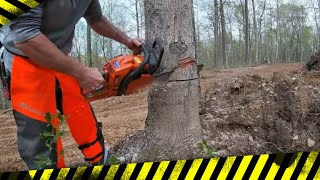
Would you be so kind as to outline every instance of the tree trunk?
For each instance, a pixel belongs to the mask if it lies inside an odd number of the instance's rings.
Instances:
[[[138,6],[139,8],[139,4],[138,0],[135,0],[135,11],[136,9],[135,16],[137,28],[137,37],[141,38],[140,37],[140,28],[139,15],[139,11]]]
[[[143,0],[140,0],[140,4],[139,2],[140,6],[140,13],[141,11],[140,20],[140,26],[141,28],[140,33],[140,37],[143,37],[143,33],[144,35],[143,31],[145,28],[144,18],[143,13],[144,15],[143,6],[144,8]]]
[[[199,117],[199,99],[200,93],[197,66],[194,62],[192,65],[182,68],[176,68],[168,78],[161,76],[154,79],[153,85],[149,92],[148,97],[149,106],[145,129],[144,133],[138,133],[115,148],[117,157],[124,157],[126,162],[139,162],[169,160],[188,159],[192,159],[204,156],[199,151],[197,147],[198,143],[202,141],[202,129]],[[179,61],[185,59],[196,59],[194,15],[192,0],[182,0],[178,1],[166,0],[145,0],[146,34],[146,42],[151,41],[157,37],[162,38],[165,51],[159,70],[163,72],[169,71],[176,67]]]
[[[259,44],[258,53],[259,51],[258,59],[261,63],[262,60],[263,53],[262,40],[262,23],[264,19],[263,20],[264,16],[266,7],[266,0],[264,0],[262,12],[259,18],[259,34],[258,32],[259,36]],[[263,61],[264,63],[265,61],[265,57]]]
[[[316,25],[317,33],[317,42],[316,51],[319,52],[320,52],[320,26],[318,18],[318,16],[317,12],[319,11],[320,7],[320,0],[317,1],[317,5],[316,7],[312,1],[312,4],[314,12],[314,20]]]
[[[147,147],[141,157],[145,160],[153,160],[168,159],[172,160],[183,159],[191,159],[197,157],[197,145],[201,140],[202,134],[202,130],[199,117],[199,82],[196,63],[192,67],[188,68],[176,69],[170,77],[168,82],[164,83],[155,83],[149,94],[149,109],[146,124],[146,133]],[[193,4],[192,0],[182,0],[178,1],[166,0],[160,0],[156,1],[150,0],[145,0],[146,26],[146,39],[151,40],[156,37],[160,37],[164,40],[165,51],[160,69],[166,71],[170,70],[176,66],[180,60],[187,58],[195,59],[196,55],[194,17]]]
[[[257,20],[256,13],[255,0],[252,0],[253,16],[254,37],[254,46],[253,44],[254,48],[253,47],[254,55],[254,62],[257,64],[259,60],[258,59],[258,35]]]
[[[0,100],[1,103],[0,103],[3,110],[7,109],[6,108],[6,100],[4,96],[3,88],[1,82],[0,83],[0,96],[1,100],[0,98],[1,102]]]
[[[222,53],[223,63],[224,67],[228,68],[228,63],[226,51],[226,26],[225,22],[224,7],[223,0],[220,0],[220,9],[221,25],[221,39]]]
[[[213,22],[214,26],[214,65],[217,66],[219,65],[220,54],[219,51],[220,53],[219,46],[220,48],[219,44],[220,46],[219,37],[219,7],[218,0],[214,0],[214,24]]]
[[[88,66],[91,67],[93,66],[92,57],[91,41],[91,29],[89,25],[87,25],[87,56]]]
[[[277,0],[276,3],[277,11],[276,9],[277,13],[277,19],[276,21],[277,25],[276,29],[277,27],[276,36],[276,57],[275,59],[276,63],[279,63],[279,55],[280,43],[279,45],[280,41],[279,39],[280,39],[279,35],[280,37],[280,19],[279,0]]]
[[[246,64],[250,64],[249,55],[249,35],[250,37],[249,32],[249,15],[248,4],[248,0],[245,0],[244,15],[245,23],[244,22],[245,29],[244,27],[245,31],[245,62]]]

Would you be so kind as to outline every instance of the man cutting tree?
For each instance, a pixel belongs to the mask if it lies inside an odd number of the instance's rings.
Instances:
[[[88,99],[83,95],[105,85],[104,79],[98,69],[87,67],[74,58],[68,55],[72,48],[72,42],[74,34],[75,26],[81,17],[84,17],[93,30],[99,34],[117,41],[125,45],[136,54],[141,53],[140,40],[135,38],[130,38],[120,31],[102,15],[101,8],[98,0],[50,0],[42,3],[37,7],[25,13],[10,23],[5,27],[2,42],[5,48],[2,56],[7,74],[11,74],[11,96],[13,112],[18,129],[17,135],[19,152],[22,158],[26,163],[29,169],[37,169],[37,161],[41,160],[41,156],[44,155],[53,159],[56,164],[44,168],[61,168],[65,167],[62,151],[62,145],[60,137],[51,151],[41,139],[41,133],[48,125],[45,119],[45,114],[49,112],[55,114],[57,109],[62,113],[70,116],[67,120],[71,133],[85,157],[86,161],[92,164],[97,164],[102,163],[104,156],[104,139]]]

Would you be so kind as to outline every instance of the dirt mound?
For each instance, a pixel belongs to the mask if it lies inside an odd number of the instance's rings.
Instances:
[[[265,153],[285,153],[289,152],[319,150],[320,146],[319,141],[320,133],[319,129],[320,125],[317,120],[320,115],[320,88],[319,73],[300,71],[302,70],[295,70],[288,73],[282,72],[275,72],[271,78],[266,78],[256,74],[240,76],[222,83],[218,83],[205,91],[202,97],[201,104],[201,118],[205,134],[211,145],[220,150],[218,154],[223,156],[232,155],[260,154]]]
[[[320,71],[320,53],[315,53],[317,54],[312,55],[310,60],[306,63],[306,67],[309,71],[313,70]]]

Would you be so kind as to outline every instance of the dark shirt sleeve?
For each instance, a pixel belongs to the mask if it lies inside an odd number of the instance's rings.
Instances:
[[[92,0],[88,8],[83,17],[84,17],[89,24],[92,24],[98,20],[99,20],[102,15],[101,4],[100,6],[99,0]]]
[[[14,43],[21,43],[30,39],[42,33],[41,32],[40,27],[41,29],[41,20],[43,12],[43,4],[40,4],[40,5],[26,12],[20,16],[9,23],[8,25],[10,29],[13,33],[13,39]]]

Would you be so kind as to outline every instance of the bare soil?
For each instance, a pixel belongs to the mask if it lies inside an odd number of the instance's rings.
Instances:
[[[320,135],[318,119],[320,115],[320,77],[320,73],[303,71],[303,64],[282,64],[280,65],[269,65],[247,68],[240,68],[217,70],[202,70],[201,75],[201,111],[200,116],[204,135],[210,145],[218,150],[218,156],[257,154],[315,150],[320,149],[319,139]],[[147,111],[147,91],[128,96],[116,97],[98,101],[92,103],[94,110],[99,121],[103,123],[103,132],[107,146],[112,147],[127,137],[136,133],[144,128]],[[16,126],[11,112],[0,113],[0,140],[1,144],[0,153],[0,171],[9,171],[26,170],[26,166],[18,154],[16,139]],[[70,166],[85,165],[82,155],[70,134],[63,138],[67,165]]]

